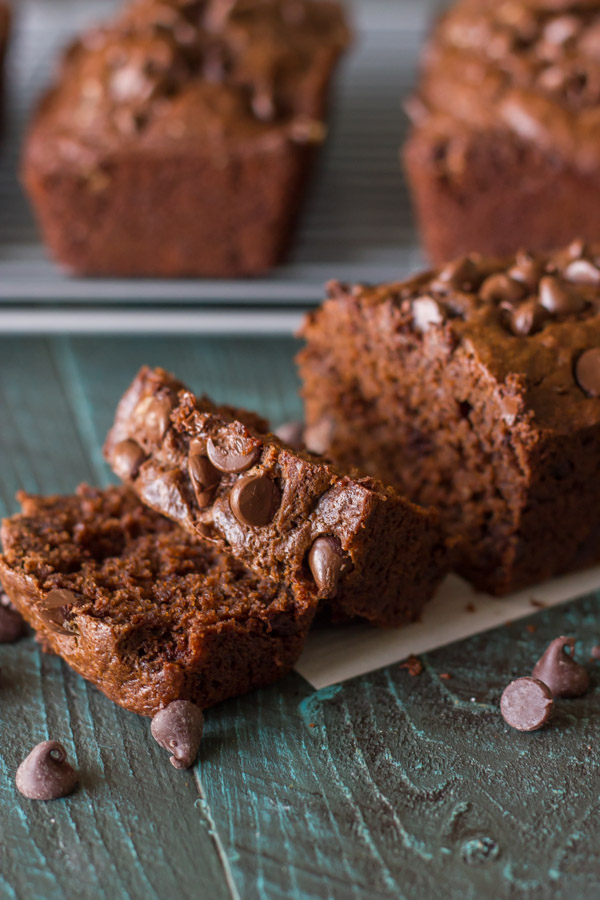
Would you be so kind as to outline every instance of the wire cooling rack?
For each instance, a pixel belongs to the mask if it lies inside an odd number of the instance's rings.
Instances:
[[[296,326],[303,311],[321,301],[323,283],[331,277],[351,281],[382,281],[402,277],[421,263],[406,188],[400,171],[398,154],[406,124],[400,104],[412,85],[420,46],[435,4],[432,0],[355,0],[350,6],[358,38],[338,76],[332,107],[331,132],[309,190],[291,258],[267,278],[231,280],[80,279],[67,276],[47,258],[17,176],[22,137],[33,103],[51,78],[58,51],[72,35],[91,22],[103,20],[119,4],[111,0],[24,0],[17,4],[15,32],[8,63],[8,105],[4,138],[0,155],[0,331],[166,331],[191,330],[288,332]]]

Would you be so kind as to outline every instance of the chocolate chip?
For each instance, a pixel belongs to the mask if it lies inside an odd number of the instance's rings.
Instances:
[[[413,323],[416,330],[422,333],[426,332],[432,327],[438,326],[444,324],[444,314],[439,304],[432,297],[421,297],[413,301],[412,308]]]
[[[202,509],[209,505],[213,500],[216,488],[220,481],[221,475],[208,458],[200,453],[195,453],[191,450],[188,462],[188,472],[195,494],[198,506]]]
[[[160,443],[164,436],[170,424],[170,416],[173,404],[170,397],[164,395],[159,397],[148,396],[142,399],[136,408],[133,416],[142,432],[154,443]]]
[[[575,375],[577,382],[582,390],[590,397],[596,397],[600,396],[600,348],[592,348],[582,353],[577,360],[575,368]]]
[[[538,332],[541,330],[548,316],[546,312],[535,299],[530,299],[516,307],[512,307],[512,305],[502,307],[503,313],[508,319],[508,325],[513,334],[517,336],[528,336]]]
[[[125,440],[115,445],[112,455],[112,466],[117,476],[123,480],[133,479],[137,476],[139,469],[145,458],[145,454],[139,445],[134,440]]]
[[[536,290],[543,271],[542,264],[536,259],[529,254],[521,251],[517,254],[514,265],[509,269],[507,273],[510,278],[525,285],[528,291],[532,291]]]
[[[545,26],[543,32],[543,38],[550,43],[556,45],[561,45],[574,38],[580,33],[582,25],[581,21],[577,16],[565,14],[549,20]]]
[[[276,429],[275,434],[281,441],[296,450],[302,450],[304,447],[304,423],[292,421],[281,425]]]
[[[503,273],[498,273],[490,276],[484,281],[479,290],[479,298],[485,302],[498,302],[515,303],[523,299],[527,291],[521,282],[516,281]]]
[[[581,258],[572,261],[565,269],[563,274],[568,281],[585,285],[598,285],[600,282],[600,271],[591,261]]]
[[[581,239],[577,239],[568,246],[566,253],[569,259],[573,260],[578,259],[585,255],[587,251],[587,246],[585,242]]]
[[[334,434],[335,427],[333,421],[328,417],[324,417],[313,425],[306,427],[304,435],[305,444],[309,451],[315,454],[321,455],[325,454],[329,451]]]
[[[315,540],[309,552],[308,563],[320,595],[324,598],[329,599],[333,598],[337,591],[339,579],[343,571],[344,565],[344,556],[339,539],[333,536],[322,536]]]
[[[65,627],[65,623],[66,617],[64,611],[77,603],[77,598],[71,591],[64,589],[56,589],[49,592],[46,597],[36,606],[46,627],[52,632],[60,635],[72,637],[74,633]]]
[[[539,286],[539,295],[540,303],[547,311],[553,315],[565,315],[580,312],[585,306],[585,299],[579,294],[561,285],[558,279],[553,276],[544,276],[541,280]]]
[[[159,745],[172,754],[170,760],[174,768],[183,769],[191,767],[195,762],[202,737],[204,724],[204,717],[201,709],[190,701],[178,700],[172,702],[153,717],[151,724],[151,733]]]
[[[482,274],[474,260],[468,256],[457,260],[447,265],[439,271],[431,286],[435,290],[447,290],[450,288],[454,288],[466,290],[474,290],[480,283],[482,278]]]
[[[350,287],[347,283],[336,280],[329,280],[326,284],[325,290],[327,299],[338,299],[346,297],[350,291]]]
[[[24,636],[27,630],[26,625],[20,614],[9,606],[0,605],[0,643],[10,643],[15,641]]]
[[[219,440],[209,438],[207,442],[207,455],[214,466],[221,472],[232,474],[236,474],[246,471],[254,465],[260,457],[262,445],[257,441],[228,430],[224,429]]]
[[[46,741],[37,745],[20,765],[17,770],[15,779],[17,788],[22,795],[30,799],[41,800],[50,800],[63,797],[73,792],[78,782],[78,775],[67,759],[67,755],[63,746],[55,741]]]
[[[262,527],[268,525],[272,520],[279,505],[281,497],[280,492],[274,481],[265,475],[247,475],[240,479],[235,485],[230,494],[230,506],[237,520],[242,524],[255,527]]]
[[[553,641],[533,669],[533,676],[546,684],[550,689],[555,697],[567,698],[581,696],[589,690],[590,681],[588,672],[574,660],[573,655],[575,643],[573,638],[561,636]],[[565,652],[566,646],[571,650],[570,655]]]
[[[533,677],[523,677],[514,681],[506,687],[502,695],[500,703],[501,712],[504,719],[510,726],[520,731],[527,732],[538,730],[547,723],[552,713],[554,704],[552,692],[547,685]]]

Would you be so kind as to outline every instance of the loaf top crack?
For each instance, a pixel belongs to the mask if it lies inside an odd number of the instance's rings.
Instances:
[[[137,492],[142,501],[187,529],[225,548],[261,576],[302,587],[330,605],[335,617],[363,617],[377,624],[395,625],[416,617],[446,571],[449,553],[441,534],[437,513],[415,506],[396,492],[371,478],[340,472],[320,457],[288,447],[268,432],[268,424],[252,413],[217,406],[205,397],[197,397],[164,370],[143,368],[123,397],[105,445],[105,454],[114,471]]]

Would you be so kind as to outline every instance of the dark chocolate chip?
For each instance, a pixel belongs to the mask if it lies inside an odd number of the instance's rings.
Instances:
[[[334,597],[337,591],[339,579],[344,567],[344,556],[339,539],[333,536],[322,536],[315,540],[309,552],[308,563],[320,595],[325,599],[330,599]]]
[[[232,474],[238,474],[251,468],[260,459],[261,449],[261,443],[225,430],[222,439],[217,442],[210,437],[207,442],[207,455],[214,466],[221,472]]]
[[[188,472],[195,494],[198,506],[202,509],[209,505],[214,498],[215,490],[219,483],[221,475],[206,456],[192,452],[189,457],[188,462]]]
[[[600,348],[592,348],[582,353],[577,360],[575,368],[575,375],[577,382],[582,390],[590,397],[596,397],[600,396]]]
[[[249,474],[237,481],[230,494],[230,506],[237,520],[242,524],[255,527],[262,527],[268,525],[272,520],[278,508],[281,498],[279,489],[273,480],[265,475],[255,475]]]
[[[541,276],[543,272],[542,264],[536,259],[529,254],[523,252],[519,252],[516,257],[514,265],[509,269],[507,273],[510,278],[525,285],[528,291],[532,291],[536,290]]]
[[[515,280],[504,273],[498,273],[490,276],[484,281],[479,290],[479,298],[485,302],[505,302],[511,304],[515,303],[523,299],[526,294],[526,289],[523,284]]]
[[[145,458],[145,454],[139,445],[134,440],[124,440],[116,445],[113,451],[112,458],[112,465],[117,476],[123,480],[133,479],[137,476],[140,466]]]
[[[299,450],[303,449],[304,445],[304,422],[289,422],[281,425],[275,430],[275,435],[283,442],[294,449]]]
[[[483,274],[475,262],[471,257],[466,256],[447,265],[439,271],[432,285],[436,290],[443,289],[454,288],[466,290],[470,291],[479,286]]]
[[[555,276],[544,276],[541,280],[539,286],[539,295],[540,303],[547,311],[553,315],[563,315],[575,313],[582,311],[586,305],[585,300],[581,295],[563,286]]]
[[[533,676],[546,684],[550,689],[555,697],[567,698],[580,696],[588,691],[590,684],[589,675],[585,668],[575,661],[573,657],[575,642],[573,638],[562,636],[552,641],[532,671]],[[570,650],[570,655],[564,651],[567,646]]]
[[[573,260],[578,259],[585,255],[587,251],[587,246],[585,242],[581,239],[577,239],[568,246],[566,253],[569,259]]]
[[[432,297],[422,297],[412,301],[412,309],[413,323],[416,330],[423,333],[428,331],[432,327],[438,326],[444,324],[444,314],[439,304]]]
[[[66,796],[73,792],[78,782],[78,775],[67,759],[67,755],[63,746],[55,741],[46,741],[37,745],[19,766],[16,773],[16,787],[22,795],[30,799],[41,800],[51,800]]]
[[[523,677],[514,681],[506,687],[502,695],[500,705],[502,715],[507,724],[520,731],[529,732],[542,728],[548,721],[552,713],[554,704],[552,692],[547,685],[533,677]]]
[[[172,702],[153,717],[151,724],[151,732],[154,738],[161,747],[171,753],[170,761],[175,768],[182,769],[191,767],[195,762],[202,737],[204,724],[204,717],[202,711],[199,707],[187,700],[178,700]]]
[[[583,258],[579,258],[572,261],[565,269],[563,274],[566,279],[571,282],[586,285],[598,285],[600,282],[600,270],[589,260]]]
[[[509,328],[515,336],[528,336],[539,332],[542,328],[548,316],[546,312],[535,299],[530,299],[516,307],[509,306],[509,307],[502,306],[503,313],[507,316]]]
[[[54,633],[65,636],[73,637],[73,632],[67,629],[65,625],[65,615],[64,610],[69,608],[77,603],[77,598],[71,591],[64,589],[56,589],[49,592],[46,597],[36,606],[44,623],[48,629]]]
[[[25,622],[19,613],[15,610],[8,606],[0,605],[0,643],[10,643],[15,641],[24,636],[27,630]]]

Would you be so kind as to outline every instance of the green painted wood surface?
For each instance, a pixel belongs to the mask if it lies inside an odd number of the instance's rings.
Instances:
[[[514,675],[527,673],[547,642],[560,633],[576,634],[584,658],[600,639],[600,599],[593,597],[532,617],[533,635],[522,621],[426,656],[424,673],[416,679],[396,666],[316,694],[298,676],[210,711],[199,764],[192,773],[176,772],[150,737],[147,721],[119,709],[29,639],[0,649],[0,898],[10,900],[147,900],[184,898],[260,900],[438,900],[596,900],[600,895],[600,691],[597,686],[586,698],[562,703],[553,728],[534,735],[520,735],[505,727],[496,710],[500,691]],[[163,365],[218,399],[258,408],[276,422],[299,415],[292,341],[100,339],[0,340],[0,504],[3,514],[15,510],[14,490],[71,491],[80,480],[109,481],[99,448],[119,395],[142,362]],[[23,800],[14,789],[14,769],[34,743],[50,737],[64,741],[82,774],[82,788],[71,798],[46,804]]]

